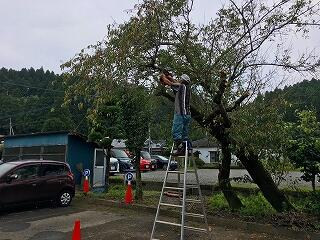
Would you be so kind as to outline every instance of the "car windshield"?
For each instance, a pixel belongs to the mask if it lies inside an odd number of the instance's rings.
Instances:
[[[116,149],[112,149],[113,157],[118,158],[128,158],[128,156],[125,152],[124,150]]]
[[[141,151],[141,156],[142,158],[147,160],[151,160],[151,157],[149,153],[145,151]]]
[[[1,177],[9,171],[15,167],[15,165],[13,164],[8,163],[4,163],[0,165],[0,177]]]
[[[163,160],[168,160],[166,157],[158,155],[157,157]]]

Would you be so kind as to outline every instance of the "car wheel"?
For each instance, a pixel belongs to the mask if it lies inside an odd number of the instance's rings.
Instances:
[[[163,170],[167,170],[167,166],[169,165],[165,164],[164,164],[162,168]]]
[[[64,207],[65,207],[69,206],[72,200],[72,196],[71,192],[67,190],[64,190],[59,194],[58,201],[59,206]]]

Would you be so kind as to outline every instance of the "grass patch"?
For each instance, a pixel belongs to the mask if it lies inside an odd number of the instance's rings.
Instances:
[[[256,194],[258,195],[252,195],[244,197],[241,197],[242,202],[244,206],[244,207],[239,210],[239,213],[245,216],[251,216],[262,217],[270,215],[277,213],[276,212],[271,205],[264,197],[261,193]]]
[[[75,195],[79,198],[85,198],[83,197],[90,198],[107,199],[111,200],[124,201],[124,199],[127,187],[122,184],[111,184],[109,189],[108,192],[89,192],[85,197],[83,193],[79,192]],[[142,202],[147,205],[153,205],[158,204],[160,193],[161,192],[157,191],[144,190],[143,193],[143,200]],[[133,187],[133,196],[135,192],[135,190],[134,185]]]
[[[274,214],[276,212],[263,196],[260,192],[258,194],[246,196],[247,195],[239,195],[240,198],[244,206],[239,210],[235,211],[241,215],[246,216],[250,216],[261,217]],[[209,210],[217,211],[218,210],[228,211],[232,212],[223,194],[219,193],[212,196],[208,199],[208,204]]]
[[[312,192],[307,196],[302,198],[300,197],[291,197],[290,200],[293,204],[296,209],[302,212],[308,213],[313,215],[317,215],[320,216],[320,200],[319,202],[320,196],[320,191],[314,191],[316,192]]]

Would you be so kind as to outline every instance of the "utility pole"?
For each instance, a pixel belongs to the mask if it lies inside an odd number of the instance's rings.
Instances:
[[[9,130],[9,135],[11,135],[9,136],[14,135],[14,131],[12,125],[12,120],[10,117]]]
[[[148,132],[149,136],[148,141],[148,151],[150,155],[151,153],[151,134],[150,123],[149,125]]]

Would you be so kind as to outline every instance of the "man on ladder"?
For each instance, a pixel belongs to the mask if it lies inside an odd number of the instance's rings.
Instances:
[[[173,139],[175,143],[175,149],[172,155],[175,156],[183,156],[185,153],[185,142],[188,142],[188,148],[192,148],[190,142],[188,138],[189,129],[191,121],[190,103],[191,93],[190,85],[191,81],[189,76],[186,74],[181,74],[180,80],[176,80],[172,78],[169,74],[162,74],[160,77],[160,82],[165,85],[171,86],[171,87],[175,94],[175,101],[174,106],[175,106],[173,123],[172,130]]]
[[[175,80],[168,74],[162,74],[160,77],[160,82],[165,85],[171,86],[175,94],[175,110],[172,129],[173,138],[175,142],[172,147],[167,169],[165,175],[155,218],[150,240],[158,240],[155,235],[156,224],[162,224],[180,227],[180,240],[185,240],[185,230],[195,231],[209,234],[209,229],[206,214],[197,171],[194,159],[193,159],[193,170],[188,169],[189,156],[191,151],[191,145],[188,138],[189,127],[191,122],[190,103],[191,90],[190,87],[190,77],[185,74],[181,75],[180,80]],[[180,223],[176,222],[165,221],[160,215],[160,207],[167,207],[180,210]],[[205,228],[194,227],[186,224],[186,217],[202,218],[205,224]],[[177,171],[171,171],[169,167],[173,156],[176,156],[177,158],[181,158],[183,165],[183,170],[179,167]],[[176,174],[178,178],[177,186],[169,186],[173,184],[168,181],[168,174]],[[196,184],[187,184],[187,173],[195,174]],[[191,204],[199,204],[198,208],[201,207],[200,214],[191,211],[187,204]],[[198,198],[193,198],[197,196],[187,196],[187,189],[198,189]],[[176,201],[169,201],[163,196],[172,197],[176,197]],[[182,179],[179,177],[183,175]]]

